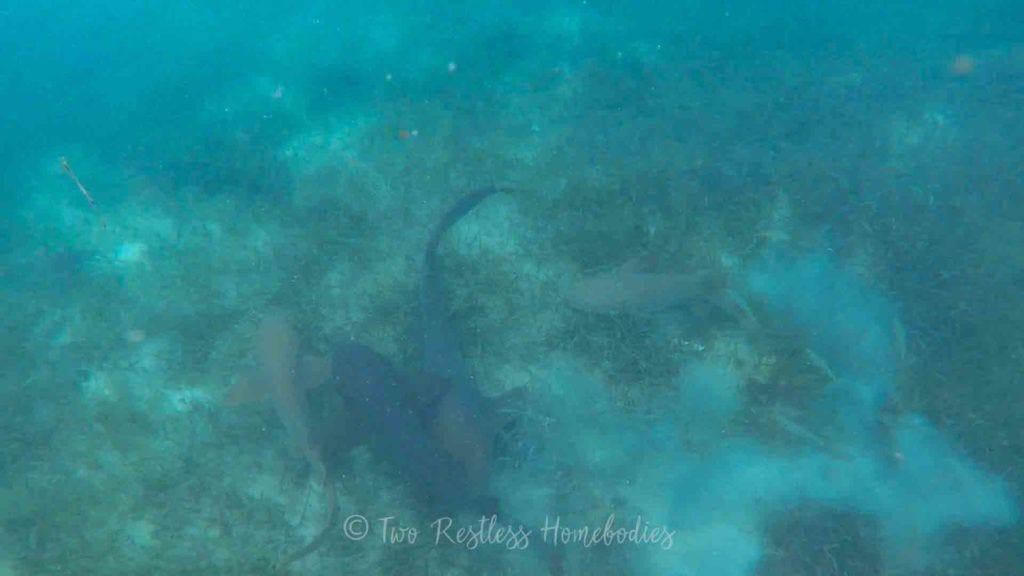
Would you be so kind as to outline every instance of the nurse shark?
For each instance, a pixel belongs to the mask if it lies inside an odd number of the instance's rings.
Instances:
[[[517,399],[518,390],[499,399],[482,395],[467,367],[445,304],[442,278],[437,266],[438,248],[447,230],[486,198],[503,190],[491,186],[468,194],[451,206],[431,232],[425,252],[419,287],[419,320],[414,336],[422,349],[422,364],[415,370],[403,371],[368,346],[353,341],[336,347],[331,360],[332,372],[325,383],[307,392],[311,426],[310,439],[325,468],[330,510],[326,526],[318,537],[279,564],[282,568],[316,550],[326,538],[334,523],[335,507],[330,479],[339,474],[353,446],[365,445],[376,460],[386,464],[428,511],[450,513],[465,510],[484,513],[496,513],[495,499],[487,492],[495,440],[500,427],[506,422],[499,404]]]

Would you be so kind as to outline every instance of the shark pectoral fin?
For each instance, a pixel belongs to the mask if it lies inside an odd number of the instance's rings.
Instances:
[[[224,397],[224,403],[231,406],[253,402],[263,401],[267,398],[269,389],[265,384],[262,379],[254,375],[247,375],[238,377]]]
[[[298,386],[304,389],[312,389],[317,387],[324,383],[330,375],[332,368],[330,359],[322,357],[309,355],[304,355],[301,359],[297,367],[296,382]]]

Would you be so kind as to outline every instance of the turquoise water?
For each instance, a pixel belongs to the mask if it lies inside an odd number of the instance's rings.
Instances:
[[[689,576],[1000,575],[1023,572],[1024,375],[1024,164],[1024,7],[1015,2],[703,3],[525,2],[237,3],[40,2],[0,7],[0,359],[0,575],[99,574],[623,574]],[[477,204],[438,227],[450,207],[481,189]]]

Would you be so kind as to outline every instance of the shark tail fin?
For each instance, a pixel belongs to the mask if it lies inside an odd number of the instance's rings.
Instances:
[[[334,487],[330,480],[330,474],[325,472],[324,483],[324,487],[327,491],[328,505],[327,519],[323,528],[317,536],[305,546],[299,550],[287,556],[277,563],[274,568],[274,572],[279,573],[284,573],[288,566],[304,558],[319,549],[327,539],[337,519],[337,501],[336,492]]]

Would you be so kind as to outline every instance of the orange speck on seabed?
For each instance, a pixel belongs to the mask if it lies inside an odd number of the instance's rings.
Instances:
[[[966,76],[971,74],[976,70],[977,62],[975,58],[968,54],[960,54],[953,59],[949,66],[949,70],[953,75],[960,76]]]
[[[412,135],[411,131],[405,129],[401,129],[398,131],[398,135],[399,139],[406,140],[404,139],[409,139]]]

